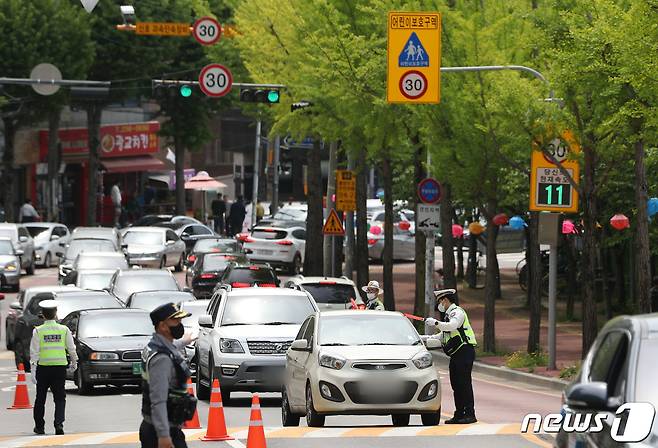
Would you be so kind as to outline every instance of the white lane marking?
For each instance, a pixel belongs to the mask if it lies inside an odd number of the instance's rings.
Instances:
[[[241,442],[238,440],[228,440],[224,442],[226,443],[233,448],[245,448],[245,445]]]
[[[333,438],[340,437],[344,433],[352,429],[347,430],[344,428],[322,428],[308,433],[303,435],[302,437],[307,438]]]

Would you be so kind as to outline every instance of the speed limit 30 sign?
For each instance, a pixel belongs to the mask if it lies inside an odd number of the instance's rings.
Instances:
[[[193,36],[201,45],[211,45],[216,43],[221,38],[221,27],[218,21],[211,17],[202,17],[195,22],[193,26]]]
[[[406,98],[414,100],[423,96],[427,90],[427,86],[428,84],[427,79],[424,74],[416,70],[412,70],[405,73],[400,79],[399,85],[400,91]]]
[[[232,75],[229,69],[219,64],[214,63],[206,66],[201,70],[199,77],[199,86],[205,95],[212,97],[221,97],[227,94],[231,90],[232,82]]]

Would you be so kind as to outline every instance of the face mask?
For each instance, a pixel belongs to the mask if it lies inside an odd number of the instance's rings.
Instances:
[[[439,303],[438,307],[438,311],[442,313],[446,312],[445,311],[445,308],[442,302],[440,303]]]
[[[369,300],[373,300],[376,299],[377,295],[376,293],[367,293],[367,297]]]
[[[175,339],[179,339],[183,337],[185,329],[182,323],[177,324],[179,325],[174,326],[170,326],[169,329],[173,338]]]

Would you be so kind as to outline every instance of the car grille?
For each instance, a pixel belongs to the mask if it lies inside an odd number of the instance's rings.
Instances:
[[[122,354],[122,360],[127,361],[134,361],[141,360],[141,352],[139,351],[127,351]]]
[[[247,341],[249,352],[254,355],[282,355],[286,353],[292,342],[293,341],[257,341],[249,340]]]
[[[408,366],[404,363],[355,363],[351,366],[355,369],[365,370],[384,371],[397,370],[406,368]]]
[[[407,403],[413,399],[418,387],[417,383],[412,381],[390,383],[378,390],[377,393],[364,393],[363,389],[366,382],[361,381],[357,382],[346,382],[344,385],[346,391],[352,401],[356,404],[402,404]]]

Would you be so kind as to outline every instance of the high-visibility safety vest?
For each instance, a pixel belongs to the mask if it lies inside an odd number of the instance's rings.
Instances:
[[[450,320],[449,316],[450,310],[459,309],[464,313],[464,321],[462,326],[453,331],[442,331],[442,344],[444,348],[449,347],[450,355],[454,354],[459,348],[465,344],[476,346],[477,344],[475,334],[469,320],[467,313],[460,307],[453,304],[446,312],[446,316],[445,318],[446,322]],[[454,338],[460,338],[449,344],[447,342]],[[461,340],[461,343],[454,344],[457,340]]]
[[[53,321],[48,321],[36,328],[38,334],[40,351],[38,365],[45,366],[68,366],[66,344],[66,337],[68,329],[66,326],[57,323]]]

